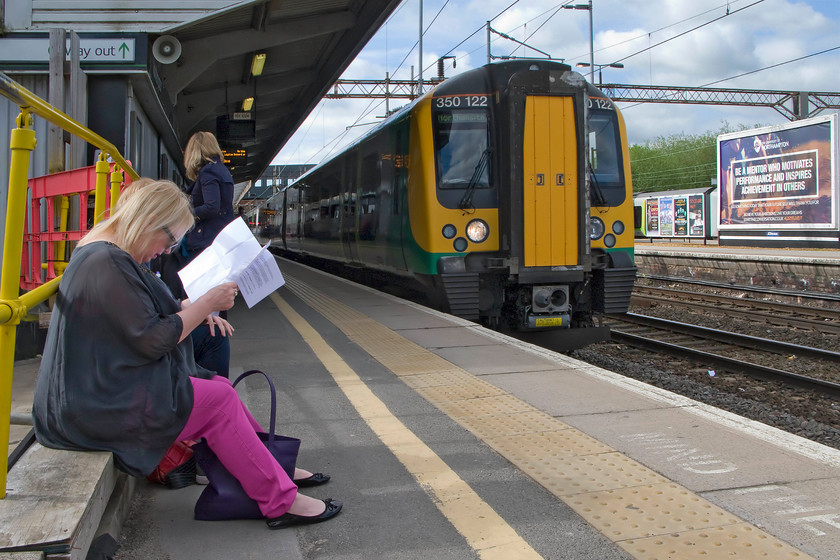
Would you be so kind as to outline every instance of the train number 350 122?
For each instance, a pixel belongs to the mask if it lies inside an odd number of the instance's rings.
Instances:
[[[463,95],[461,96],[449,96],[436,98],[434,101],[436,108],[456,108],[461,107],[465,108],[476,107],[488,107],[488,95]]]

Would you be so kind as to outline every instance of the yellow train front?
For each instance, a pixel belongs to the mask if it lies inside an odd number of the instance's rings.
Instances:
[[[599,320],[600,315],[627,311],[635,275],[633,256],[633,207],[628,153],[623,120],[611,101],[567,65],[548,61],[510,61],[485,66],[448,79],[388,119],[341,154],[311,170],[271,204],[284,218],[274,229],[281,232],[278,246],[286,251],[368,270],[372,269],[422,284],[440,309],[494,327],[505,325],[519,330],[562,329],[566,348],[574,348],[609,337]]]

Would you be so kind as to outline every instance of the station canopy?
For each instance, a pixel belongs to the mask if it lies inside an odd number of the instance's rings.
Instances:
[[[396,7],[400,0],[271,0],[241,3],[199,19],[161,30],[160,34],[151,36],[156,61],[151,61],[153,78],[161,86],[163,109],[181,148],[194,131],[205,130],[216,133],[226,153],[232,154],[231,166],[236,182],[258,178],[316,105]],[[242,105],[249,98],[253,98],[253,106]]]

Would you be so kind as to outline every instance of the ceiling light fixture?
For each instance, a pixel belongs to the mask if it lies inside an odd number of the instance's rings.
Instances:
[[[254,76],[258,76],[262,74],[266,59],[266,53],[260,53],[254,55],[251,66],[251,74]]]

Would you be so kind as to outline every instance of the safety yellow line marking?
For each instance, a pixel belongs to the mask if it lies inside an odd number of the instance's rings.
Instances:
[[[269,296],[315,353],[362,418],[433,499],[435,504],[481,558],[486,560],[541,559],[540,555],[535,551],[441,459],[397,418],[390,411],[387,407],[367,386],[355,372],[297,312],[275,292]]]
[[[333,323],[353,341],[431,403],[552,493],[608,538],[635,558],[644,559],[709,557],[742,560],[777,558],[804,560],[812,557],[718,507],[648,468],[464,370],[405,338],[377,321],[298,280],[287,276],[287,286],[298,297]]]

